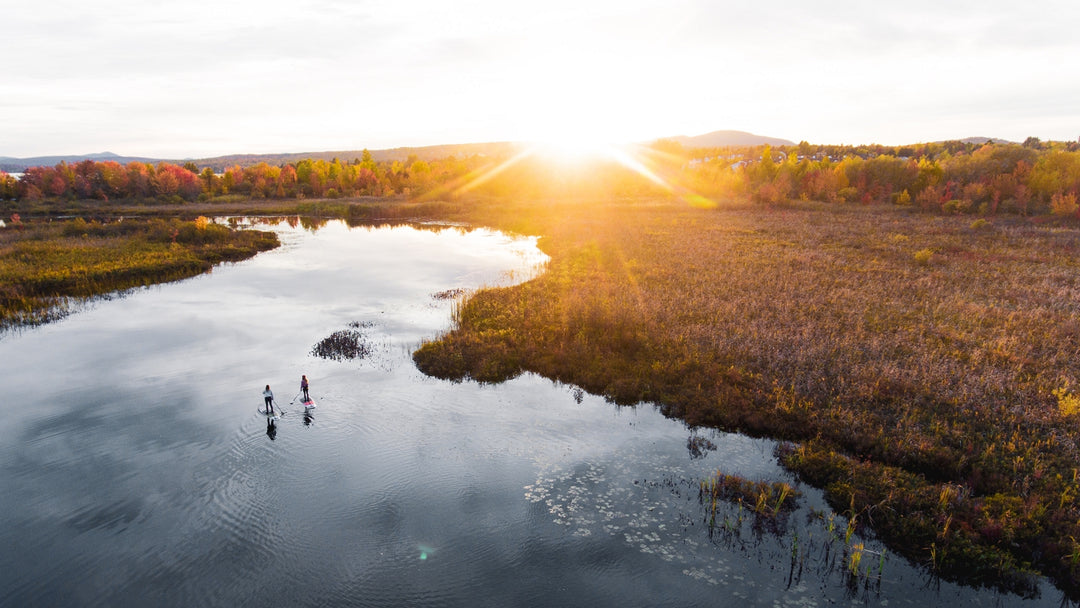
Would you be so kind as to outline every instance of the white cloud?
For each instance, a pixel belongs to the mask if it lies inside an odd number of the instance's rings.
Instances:
[[[65,0],[42,10],[10,10],[0,51],[6,59],[0,84],[0,155],[22,156],[102,150],[153,156],[201,156],[239,152],[340,149],[540,137],[553,129],[586,130],[607,138],[634,139],[733,128],[797,140],[855,143],[896,143],[972,135],[1072,139],[1080,133],[1079,43],[1071,30],[1080,20],[1080,5],[1055,1],[1021,3],[973,2],[884,4],[853,1],[746,3],[697,0],[598,2],[560,0],[530,5],[492,1],[380,3],[315,0],[304,2],[132,2],[121,0],[88,3]]]

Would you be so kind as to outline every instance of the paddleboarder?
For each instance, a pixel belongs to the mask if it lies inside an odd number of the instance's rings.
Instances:
[[[266,411],[268,415],[274,415],[273,402],[273,394],[271,390],[269,385],[266,386],[263,393],[265,404]]]
[[[303,395],[304,401],[310,401],[309,392],[309,383],[306,375],[302,375],[301,385],[300,385]]]

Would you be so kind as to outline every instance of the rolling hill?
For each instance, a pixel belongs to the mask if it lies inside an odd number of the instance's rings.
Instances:
[[[176,159],[120,156],[110,152],[76,155],[65,155],[30,157],[26,158],[0,157],[0,170],[8,172],[20,172],[32,166],[53,166],[61,162],[76,163],[83,160],[114,161],[123,164],[134,161],[155,163],[161,161],[179,164],[191,162],[201,168],[208,167],[220,172],[227,167],[237,165],[248,166],[264,162],[271,165],[293,163],[305,159],[321,159],[329,161],[336,158],[346,162],[362,157],[363,150],[342,150],[336,151],[285,153],[239,154],[193,159]],[[487,143],[452,144],[417,147],[403,147],[369,151],[375,161],[404,161],[413,155],[422,160],[434,160],[452,156],[493,155],[516,152],[521,145],[511,142],[493,142]]]
[[[727,147],[767,145],[780,146],[795,145],[795,142],[783,139],[758,135],[747,132],[734,130],[721,130],[695,136],[679,136],[664,138],[680,143],[686,148]]]

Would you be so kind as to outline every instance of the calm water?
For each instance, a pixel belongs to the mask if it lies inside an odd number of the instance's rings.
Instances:
[[[316,230],[278,222],[283,248],[196,278],[101,301],[53,325],[0,336],[0,414],[0,606],[409,606],[966,605],[1060,605],[1061,594],[1045,585],[1039,598],[1028,601],[937,581],[866,538],[861,577],[847,575],[843,518],[833,518],[817,492],[804,487],[803,508],[787,520],[780,535],[736,507],[721,504],[711,531],[697,484],[719,468],[755,479],[793,481],[774,463],[771,442],[709,432],[694,433],[646,405],[621,409],[578,390],[529,375],[496,387],[446,382],[423,376],[411,364],[410,351],[449,327],[451,303],[432,294],[523,280],[544,260],[532,241],[483,230],[349,227],[334,221]],[[334,332],[352,328],[362,333],[373,352],[362,360],[332,361],[310,355],[313,345]],[[268,382],[287,413],[272,430],[256,411]],[[308,417],[293,400],[305,373],[318,406]],[[709,442],[696,454],[687,447],[691,435]]]

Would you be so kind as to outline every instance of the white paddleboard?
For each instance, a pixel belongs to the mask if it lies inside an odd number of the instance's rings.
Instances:
[[[311,399],[307,399],[309,400],[303,401],[301,402],[305,409],[314,409],[316,406],[315,402]]]
[[[280,416],[275,414],[271,414],[266,410],[260,407],[257,411],[261,414],[262,414],[273,420],[277,420],[280,419]]]

